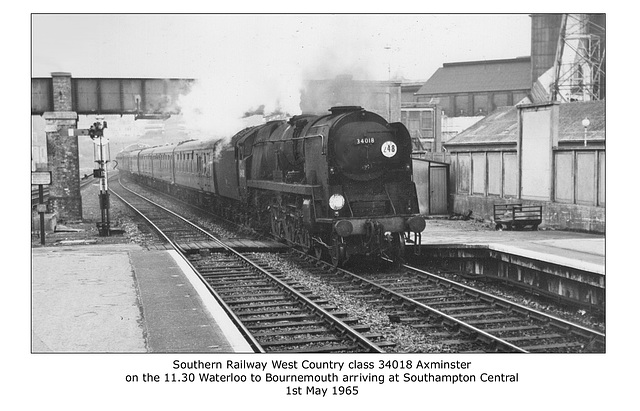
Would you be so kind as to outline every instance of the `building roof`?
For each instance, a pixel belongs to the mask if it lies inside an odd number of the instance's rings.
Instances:
[[[532,86],[531,75],[531,57],[520,57],[515,59],[475,61],[469,62],[446,63],[433,74],[415,95],[432,95],[471,92],[497,91],[530,90]]]
[[[457,135],[447,142],[447,145],[470,144],[503,143],[513,143],[517,142],[518,124],[518,112],[516,106],[507,106],[505,107],[499,107],[490,114]]]
[[[582,121],[587,117],[590,122],[587,131],[587,141],[605,141],[605,100],[600,101],[578,102],[559,104],[558,137],[559,142],[564,143],[583,141],[585,137]],[[518,109],[514,106],[500,107],[481,120],[449,140],[445,145],[493,144],[508,143],[515,144],[518,140]]]

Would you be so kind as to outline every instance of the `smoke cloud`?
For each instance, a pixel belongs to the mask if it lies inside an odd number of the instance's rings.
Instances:
[[[225,34],[216,40],[214,51],[207,53],[205,48],[194,62],[199,72],[189,94],[180,98],[179,104],[188,128],[194,134],[218,138],[228,138],[240,130],[261,120],[259,116],[248,116],[260,112],[266,117],[276,113],[292,116],[301,113],[301,97],[305,86],[311,80],[325,80],[348,74],[355,80],[374,80],[373,73],[387,66],[384,49],[378,45],[379,39],[360,36],[356,28],[362,26],[363,20],[357,16],[300,16],[297,22],[289,16],[270,16],[268,28],[264,27],[265,21],[260,18],[243,17],[236,26],[232,17],[224,20],[225,26],[219,30]],[[345,36],[345,27],[353,27],[354,36]]]

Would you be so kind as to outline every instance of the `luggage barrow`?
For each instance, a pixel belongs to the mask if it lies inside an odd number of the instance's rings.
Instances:
[[[527,227],[533,230],[537,230],[538,226],[542,221],[542,206],[536,205],[523,205],[520,203],[511,203],[509,204],[498,204],[494,205],[494,221],[496,225],[495,228],[500,231],[504,229],[509,230],[521,230]]]

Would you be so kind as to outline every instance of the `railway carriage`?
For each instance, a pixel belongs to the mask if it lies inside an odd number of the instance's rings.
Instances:
[[[216,194],[213,177],[213,163],[214,151],[217,141],[196,141],[194,140],[181,143],[174,147],[172,154],[174,165],[173,183],[178,186],[185,187],[214,194]]]
[[[143,178],[150,184],[163,186],[166,191],[209,207],[220,214],[262,229],[319,257],[326,255],[336,265],[342,265],[353,255],[386,255],[397,261],[403,259],[405,239],[413,232],[413,241],[418,241],[426,223],[419,213],[415,186],[412,179],[411,142],[410,134],[401,123],[389,123],[378,115],[358,107],[333,107],[325,116],[302,115],[245,129],[228,140],[190,141],[178,144],[120,153],[124,170]],[[135,160],[132,156],[137,156],[138,168],[134,167]]]
[[[150,157],[151,159],[151,174],[155,180],[159,180],[165,184],[174,184],[174,175],[173,152],[176,146],[170,145],[166,145],[152,149]]]

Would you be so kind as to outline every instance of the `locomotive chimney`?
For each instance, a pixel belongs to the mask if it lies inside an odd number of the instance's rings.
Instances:
[[[334,106],[329,109],[330,112],[335,115],[354,111],[362,111],[363,109],[362,107],[358,106]]]

